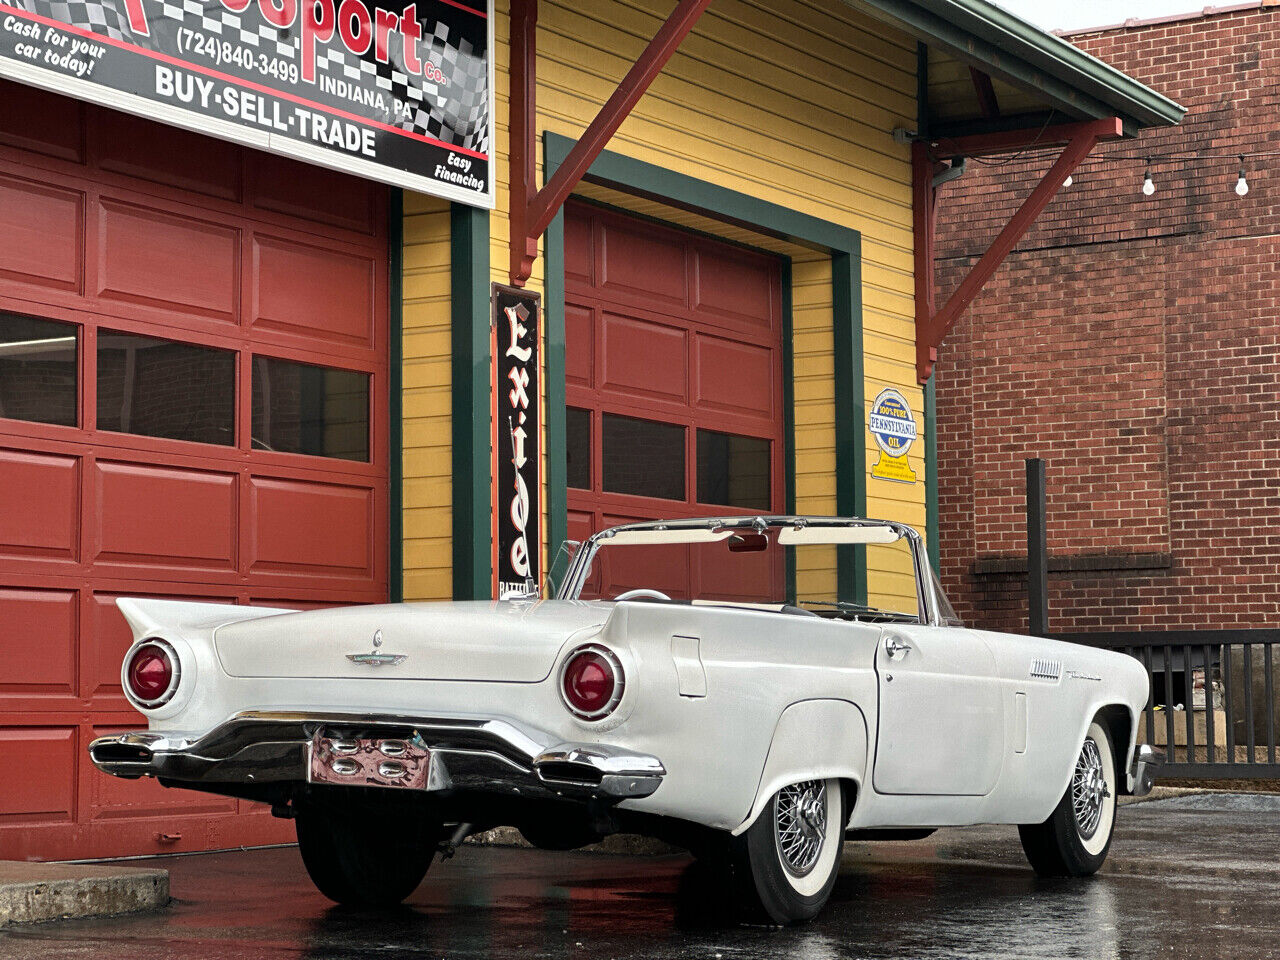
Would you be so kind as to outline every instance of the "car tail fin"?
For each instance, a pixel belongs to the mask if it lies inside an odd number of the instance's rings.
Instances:
[[[293,609],[245,606],[226,603],[179,601],[148,598],[122,597],[117,599],[116,604],[128,623],[135,639],[167,632],[183,633],[188,630],[209,629],[227,623],[297,612]]]

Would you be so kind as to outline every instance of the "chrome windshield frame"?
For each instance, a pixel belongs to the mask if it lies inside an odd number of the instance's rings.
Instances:
[[[922,624],[939,626],[939,606],[934,590],[933,579],[929,574],[927,554],[923,540],[914,528],[896,521],[818,516],[760,515],[713,517],[644,522],[615,526],[596,533],[583,542],[575,554],[557,594],[557,599],[574,600],[579,599],[596,554],[602,546],[619,533],[637,531],[654,532],[697,529],[720,530],[726,529],[756,532],[787,527],[799,529],[828,527],[833,528],[873,527],[890,529],[906,540],[911,551],[919,610],[918,615]]]

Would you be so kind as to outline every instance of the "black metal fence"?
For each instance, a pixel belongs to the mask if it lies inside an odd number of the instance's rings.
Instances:
[[[1166,752],[1167,761],[1160,778],[1229,779],[1280,778],[1277,741],[1280,718],[1275,667],[1280,654],[1280,629],[1110,633],[1058,634],[1059,639],[1121,651],[1142,661],[1151,679],[1151,694],[1140,721],[1139,742],[1149,743]]]

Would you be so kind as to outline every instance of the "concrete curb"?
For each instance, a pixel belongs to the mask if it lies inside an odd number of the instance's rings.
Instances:
[[[91,917],[158,909],[169,902],[169,874],[167,870],[135,868],[99,864],[39,863],[0,860],[0,926],[72,917]]]

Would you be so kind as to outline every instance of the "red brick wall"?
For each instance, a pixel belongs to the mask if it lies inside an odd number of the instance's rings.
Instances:
[[[1190,108],[1182,126],[1099,148],[1058,196],[942,346],[937,372],[941,545],[944,582],[963,617],[977,626],[1025,631],[1025,565],[1024,457],[1047,459],[1052,631],[1272,626],[1280,615],[1280,214],[1280,11],[1270,8],[1072,37],[1073,42]],[[970,174],[941,189],[937,302],[944,300],[1053,159],[1043,152],[1002,164],[970,164]],[[1243,200],[1234,194],[1238,153],[1276,152],[1246,161],[1251,192]],[[1139,192],[1148,156],[1158,192],[1148,199]],[[1170,153],[1209,153],[1213,159],[1167,158]]]

